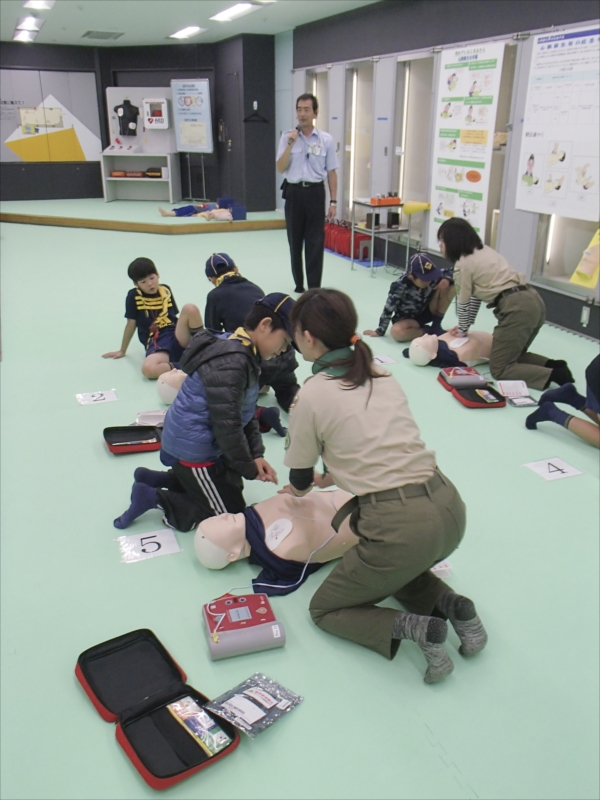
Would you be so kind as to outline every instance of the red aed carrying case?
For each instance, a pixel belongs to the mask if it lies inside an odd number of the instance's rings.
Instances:
[[[210,758],[170,713],[166,705],[183,697],[192,696],[201,707],[210,699],[185,683],[187,677],[154,634],[149,629],[139,629],[97,645],[83,652],[77,660],[75,675],[101,717],[108,722],[116,722],[116,739],[147,784],[154,789],[166,789],[227,756],[236,749],[240,741],[236,728],[226,721],[209,713],[232,741],[228,746]]]
[[[103,430],[104,439],[110,452],[116,455],[130,453],[135,453],[160,450],[161,442],[162,427],[158,426],[132,425],[128,426],[122,426],[108,427]]]
[[[473,368],[465,368],[455,367],[442,369],[438,376],[438,382],[457,399],[460,403],[469,408],[501,408],[506,406],[506,399],[486,382],[484,377]]]

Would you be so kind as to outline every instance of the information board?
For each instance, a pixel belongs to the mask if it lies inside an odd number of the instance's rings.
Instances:
[[[537,35],[534,40],[520,154],[516,209],[592,221],[598,220],[599,187],[600,183],[599,90],[598,62],[600,54],[600,29],[596,26],[549,34]]]
[[[495,42],[453,49],[443,49],[435,114],[435,135],[431,190],[431,220],[428,246],[434,250],[438,250],[437,231],[442,223],[451,217],[459,217],[467,220],[484,240],[496,113],[504,52],[504,42]]]
[[[195,80],[171,80],[174,127],[177,151],[193,153],[213,153],[212,120],[211,115],[210,92],[208,79],[199,79]]]

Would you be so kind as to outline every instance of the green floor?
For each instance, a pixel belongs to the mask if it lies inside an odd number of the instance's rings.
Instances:
[[[463,545],[451,558],[453,587],[474,599],[489,632],[489,647],[469,662],[458,655],[453,631],[447,644],[456,666],[453,675],[437,687],[423,684],[425,662],[416,646],[406,642],[393,662],[318,630],[310,621],[307,602],[329,568],[311,577],[301,589],[272,603],[289,636],[285,648],[213,663],[209,660],[201,620],[201,605],[232,587],[246,585],[257,570],[244,562],[212,574],[195,561],[191,535],[178,534],[183,553],[123,566],[111,521],[127,507],[133,471],[138,464],[158,468],[158,454],[112,456],[101,439],[104,426],[132,423],[137,412],[160,407],[155,385],[141,377],[142,348],[133,342],[126,360],[102,361],[100,354],[121,344],[127,264],[136,256],[151,256],[180,304],[191,301],[203,306],[207,288],[203,263],[214,249],[231,253],[245,275],[267,290],[291,291],[285,231],[215,234],[205,243],[194,238],[3,224],[2,231],[2,798],[9,800],[145,799],[153,796],[115,741],[113,725],[102,721],[72,674],[80,651],[135,628],[150,627],[188,673],[189,684],[212,697],[260,670],[306,698],[299,708],[254,741],[245,738],[233,756],[167,791],[171,798],[598,798],[598,452],[549,422],[533,433],[524,429],[525,410],[510,407],[486,412],[463,408],[436,383],[436,370],[411,366],[388,336],[373,347],[399,360],[390,367],[404,387],[426,444],[437,451],[439,464],[460,489],[468,508],[468,529]],[[380,270],[374,280],[363,267],[351,273],[348,262],[326,254],[324,284],[350,292],[359,308],[361,329],[376,325],[391,277]],[[536,351],[568,360],[582,390],[584,369],[597,351],[596,344],[545,325],[536,342]],[[521,465],[559,456],[585,474],[549,484]],[[77,405],[74,394],[115,388],[120,400],[97,407]],[[267,457],[285,481],[282,439],[267,434]],[[257,482],[246,484],[249,503],[268,497],[273,489]],[[130,532],[161,528],[157,511],[137,520]],[[476,328],[492,330],[492,313],[482,309]]]

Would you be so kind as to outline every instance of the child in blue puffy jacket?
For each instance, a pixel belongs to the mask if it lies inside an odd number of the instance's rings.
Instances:
[[[149,509],[158,508],[163,511],[166,523],[180,531],[189,531],[207,517],[224,513],[240,513],[245,507],[242,478],[277,483],[277,474],[264,458],[264,449],[255,412],[259,386],[260,359],[267,360],[285,351],[293,339],[289,314],[294,302],[289,296],[274,292],[257,301],[242,327],[231,334],[218,336],[205,329],[196,334],[182,357],[180,367],[188,375],[166,415],[162,436],[161,461],[171,468],[167,473],[140,468],[135,473],[130,508],[114,521],[115,527],[124,528]]]

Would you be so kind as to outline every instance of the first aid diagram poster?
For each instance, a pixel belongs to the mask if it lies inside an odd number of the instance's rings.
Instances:
[[[174,123],[177,151],[195,153],[213,153],[212,123],[209,84],[208,78],[196,80],[171,80]]]
[[[600,29],[596,27],[578,29],[550,35],[537,35],[534,40],[520,154],[516,208],[532,212],[550,214],[591,221],[598,220],[600,151],[599,126],[599,83]]]
[[[504,42],[497,42],[454,49],[443,50],[435,114],[435,132],[431,192],[431,222],[429,232],[429,248],[438,250],[437,233],[440,225],[449,218],[459,217],[467,220],[484,240],[496,114],[504,51]]]

